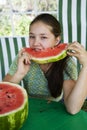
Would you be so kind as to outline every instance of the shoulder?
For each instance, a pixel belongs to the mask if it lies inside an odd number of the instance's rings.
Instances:
[[[76,65],[76,59],[73,57],[69,57],[67,60],[66,64],[68,65],[73,64],[75,67]]]
[[[68,79],[76,80],[78,76],[77,66],[75,58],[71,57],[69,57],[66,62],[66,66],[64,70],[64,80],[70,80]]]

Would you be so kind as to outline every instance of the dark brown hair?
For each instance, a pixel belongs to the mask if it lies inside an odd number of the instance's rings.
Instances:
[[[56,98],[56,97],[60,96],[61,93],[63,88],[63,83],[64,79],[63,75],[63,71],[66,66],[66,62],[68,58],[68,56],[63,59],[53,63],[51,67],[47,72],[46,74],[45,74],[48,80],[48,87],[52,96]]]
[[[60,24],[55,17],[49,14],[45,13],[46,14],[41,14],[36,17],[35,18],[31,23],[30,26],[35,23],[37,22],[41,22],[40,21],[46,24],[47,26],[48,24],[51,28],[52,26],[52,30],[51,30],[54,36],[57,37],[60,35],[61,35],[61,28]]]
[[[52,96],[56,98],[56,97],[60,95],[62,90],[63,84],[63,79],[64,81],[63,75],[63,71],[66,65],[66,61],[68,57],[65,58],[59,61],[53,63],[51,67],[46,74],[45,74],[48,81],[48,87],[50,92]],[[46,24],[47,25],[51,26],[52,28],[52,30],[51,30],[54,36],[57,37],[61,35],[61,27],[59,22],[55,17],[50,14],[44,13],[46,14],[41,14],[36,17],[31,23],[30,26],[35,23],[40,21]]]

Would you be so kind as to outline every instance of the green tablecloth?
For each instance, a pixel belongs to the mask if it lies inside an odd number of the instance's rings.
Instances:
[[[57,103],[59,102],[53,102],[49,103],[48,104],[46,100],[39,99],[35,99],[31,98],[33,99],[29,99],[29,113],[28,117],[23,126],[21,129],[22,130],[78,130],[76,129],[81,130],[87,130],[87,113],[81,110],[80,112],[75,115],[70,115],[70,114],[66,112],[66,110],[64,106],[61,102]]]

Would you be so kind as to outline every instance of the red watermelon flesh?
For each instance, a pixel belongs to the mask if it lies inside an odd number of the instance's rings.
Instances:
[[[23,104],[24,100],[23,92],[19,90],[21,89],[18,88],[16,86],[14,87],[13,86],[9,84],[5,84],[1,83],[0,86],[0,114],[4,114],[13,110],[17,109],[18,108]],[[15,88],[16,87],[17,88],[15,90]]]
[[[59,54],[64,50],[65,50],[65,49],[67,45],[68,44],[62,44],[62,43],[54,47],[45,49],[46,50],[40,51],[35,51],[34,49],[30,48],[25,48],[26,51],[34,57],[40,58],[44,58],[58,55]]]
[[[19,130],[22,126],[28,115],[28,96],[26,90],[22,87],[20,85],[8,82],[0,82],[0,130]]]
[[[29,53],[32,57],[32,60],[38,62],[36,63],[41,63],[41,64],[45,63],[54,62],[59,60],[62,59],[67,56],[66,51],[67,44],[66,43],[62,43],[58,45],[57,45],[54,47],[45,49],[40,51],[36,51],[35,49],[29,48],[25,48],[25,51]]]

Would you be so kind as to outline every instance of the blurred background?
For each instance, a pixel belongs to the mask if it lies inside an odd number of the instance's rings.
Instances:
[[[27,35],[28,37],[28,33],[29,25],[31,21],[34,17],[40,13],[44,13],[45,12],[53,14],[57,19],[58,15],[57,6],[58,1],[56,0],[0,0],[0,36],[23,36]]]

